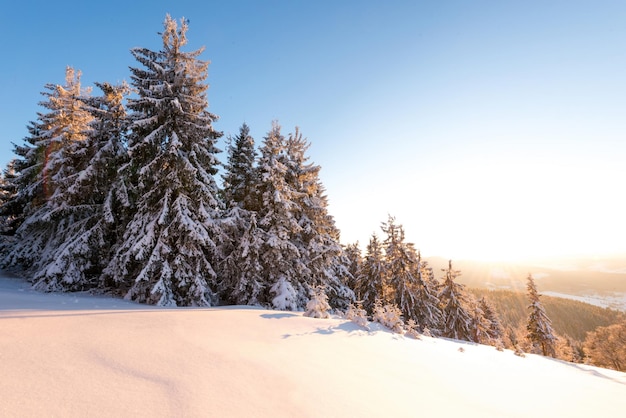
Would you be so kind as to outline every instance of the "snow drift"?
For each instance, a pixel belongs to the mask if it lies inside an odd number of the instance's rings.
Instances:
[[[417,340],[393,334],[370,323],[369,331],[343,319],[314,319],[295,313],[241,307],[200,309],[158,309],[107,298],[78,294],[40,294],[16,279],[0,278],[0,395],[0,416],[118,416],[151,417],[192,416],[205,417],[355,417],[474,416],[478,417],[621,416],[626,408],[626,374],[618,372],[530,355],[523,358],[485,346],[424,337]]]

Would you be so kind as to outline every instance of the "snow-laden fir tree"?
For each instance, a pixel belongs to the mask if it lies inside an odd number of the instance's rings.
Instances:
[[[356,303],[351,304],[348,308],[345,313],[345,318],[366,329],[368,329],[368,316],[366,311],[364,310],[361,302],[357,301]]]
[[[227,208],[237,207],[252,211],[258,211],[260,206],[260,201],[257,188],[259,183],[258,172],[255,165],[257,157],[254,138],[250,134],[250,130],[247,124],[244,123],[240,128],[238,135],[233,138],[229,138],[229,143],[227,149],[227,161],[224,167],[225,172],[222,177],[223,181],[222,192],[224,202]]]
[[[478,302],[480,310],[482,311],[488,325],[486,331],[488,340],[490,344],[501,344],[504,337],[504,331],[499,317],[496,311],[489,301],[483,296]]]
[[[135,48],[131,52],[142,67],[131,68],[131,82],[139,97],[127,101],[130,110],[129,159],[120,174],[130,179],[133,211],[120,244],[105,271],[105,279],[123,289],[127,299],[164,306],[184,305],[205,306],[216,304],[216,264],[220,257],[218,250],[223,235],[220,223],[221,205],[214,176],[217,172],[216,141],[221,134],[215,131],[212,124],[218,118],[207,111],[206,82],[208,63],[197,59],[204,49],[184,53],[182,48],[186,45],[187,21],[182,18],[180,26],[167,14],[162,34],[162,50],[154,51],[144,48]]]
[[[401,311],[395,304],[383,304],[379,298],[374,304],[372,318],[374,322],[377,322],[396,333],[402,333],[404,328],[404,324]]]
[[[383,243],[385,251],[385,269],[389,293],[383,296],[390,303],[395,304],[400,310],[405,319],[412,319],[417,320],[415,316],[416,311],[417,299],[416,291],[417,285],[417,280],[416,275],[419,275],[419,265],[417,259],[417,254],[412,244],[405,242],[405,236],[403,226],[396,224],[395,218],[389,216],[388,221],[382,224],[381,228],[386,235],[385,241]]]
[[[366,248],[366,252],[362,264],[362,272],[359,276],[355,289],[357,299],[362,301],[363,307],[370,315],[373,314],[375,303],[377,299],[383,299],[383,292],[385,285],[385,264],[382,244],[376,234],[372,234]]]
[[[219,292],[223,303],[241,305],[267,305],[265,296],[267,284],[263,272],[263,266],[261,262],[261,253],[263,249],[266,233],[257,225],[257,212],[247,210],[235,206],[229,210],[224,222],[224,230],[227,237],[223,246],[224,257],[220,266],[221,278],[219,284]]]
[[[24,176],[17,181],[18,186],[16,198],[17,205],[22,207],[24,219],[16,231],[16,239],[5,259],[5,265],[21,267],[32,274],[36,282],[46,275],[55,253],[64,242],[67,233],[72,230],[74,224],[81,216],[80,209],[73,205],[71,199],[71,185],[88,162],[85,155],[93,117],[84,102],[84,97],[88,92],[82,89],[80,81],[80,73],[69,66],[66,70],[66,81],[64,86],[48,84],[44,93],[47,100],[40,103],[48,112],[39,114],[37,123],[33,125],[32,132],[38,135],[30,141],[35,146],[24,153],[26,157],[21,165],[24,170],[20,175]],[[56,285],[48,286],[44,284],[41,288],[45,290],[60,290],[62,287]]]
[[[298,130],[287,139],[282,135],[280,125],[274,121],[272,128],[263,141],[258,167],[259,179],[258,188],[261,204],[258,214],[258,224],[264,233],[264,243],[260,252],[263,277],[266,289],[263,303],[278,309],[304,309],[308,300],[308,286],[326,285],[331,306],[345,309],[353,298],[353,293],[345,284],[344,277],[349,275],[347,268],[348,260],[343,256],[339,242],[339,233],[334,224],[334,220],[328,213],[324,190],[318,177],[319,167],[309,163],[305,154],[308,144],[302,137]]]
[[[45,115],[38,112],[38,121],[30,122],[27,127],[29,134],[24,140],[22,144],[14,144],[13,152],[17,157],[10,162],[4,172],[5,183],[3,187],[5,194],[5,199],[0,206],[0,215],[4,221],[5,230],[3,234],[13,237],[25,218],[44,202],[43,185],[41,178],[41,172],[45,157],[45,150],[44,145],[40,139],[41,128]],[[11,264],[11,260],[3,259],[1,263]],[[11,243],[15,240],[6,240]],[[47,95],[47,91],[41,94]],[[8,253],[8,249],[2,253]]]
[[[439,298],[442,308],[442,314],[441,335],[444,337],[468,341],[473,341],[471,325],[471,315],[467,310],[468,300],[464,290],[464,285],[455,282],[455,279],[460,275],[460,271],[453,269],[451,259],[447,269],[442,269],[445,275],[440,288]]]
[[[285,144],[285,164],[287,169],[285,179],[294,193],[293,215],[300,227],[292,238],[301,256],[293,262],[299,280],[305,282],[307,286],[325,286],[331,306],[345,310],[354,299],[354,295],[347,285],[350,275],[348,269],[349,260],[345,256],[339,241],[339,231],[335,225],[334,219],[327,211],[328,203],[324,188],[319,177],[321,167],[309,162],[306,153],[310,145],[296,127],[295,132],[289,135]],[[305,299],[299,303],[306,303]]]
[[[412,243],[405,242],[404,230],[401,225],[396,224],[395,219],[390,216],[387,222],[382,225],[383,232],[388,234],[384,243],[385,249],[385,272],[387,276],[387,285],[391,296],[390,300],[399,307],[403,315],[407,320],[412,319],[420,329],[428,328],[435,331],[440,323],[441,315],[437,293],[430,280],[426,280],[423,275],[421,255],[415,251]]]
[[[323,319],[330,318],[330,314],[329,312],[331,308],[328,302],[328,298],[324,289],[324,285],[319,285],[310,289],[311,294],[311,298],[307,304],[305,310],[304,316],[315,318],[321,318]]]
[[[470,327],[472,334],[471,341],[484,344],[490,344],[489,329],[491,324],[487,319],[485,313],[482,309],[481,304],[470,295],[468,298],[468,304],[467,309],[470,315]]]
[[[527,295],[529,302],[528,308],[530,311],[526,326],[527,334],[527,338],[532,345],[533,351],[548,356],[555,357],[555,350],[556,338],[549,319],[540,300],[540,295],[537,290],[533,277],[530,273],[527,278]]]
[[[286,143],[279,124],[274,121],[272,128],[264,139],[260,149],[261,154],[258,165],[259,173],[259,191],[262,205],[259,211],[258,225],[264,233],[264,240],[259,254],[264,286],[264,291],[259,301],[265,306],[286,310],[294,310],[303,309],[305,305],[302,301],[303,295],[307,295],[307,288],[298,275],[303,273],[296,270],[301,254],[293,239],[302,229],[295,216],[296,210],[296,192],[286,180],[288,166],[285,163],[285,149]]]
[[[438,284],[434,278],[432,270],[428,265],[427,261],[423,260],[419,251],[417,252],[417,270],[414,274],[415,278],[415,290],[416,304],[413,318],[416,322],[418,330],[423,331],[428,328],[433,334],[437,334],[442,321],[442,312],[440,308],[440,303],[438,295]]]
[[[16,177],[16,173],[14,167],[16,160],[11,160],[0,177],[0,248],[1,250],[8,240],[7,236],[14,235],[14,225],[16,217],[8,207],[9,203],[14,199],[17,193],[17,189],[14,180]]]
[[[348,272],[350,278],[347,284],[349,288],[356,292],[357,287],[360,281],[360,275],[362,274],[362,270],[363,258],[359,246],[359,242],[350,244],[343,246],[343,252],[348,262],[347,267]]]
[[[62,202],[64,211],[71,220],[61,233],[59,245],[53,250],[47,264],[35,274],[36,287],[46,290],[81,290],[101,286],[100,278],[102,270],[106,265],[110,255],[110,250],[119,236],[118,229],[120,224],[119,214],[124,206],[115,197],[125,189],[119,184],[117,173],[119,166],[125,162],[127,154],[123,145],[126,122],[126,113],[123,101],[129,90],[128,85],[113,86],[107,83],[95,83],[102,91],[102,96],[83,98],[93,117],[90,134],[81,142],[80,157],[75,159],[76,173],[66,179],[66,187]]]
[[[223,221],[226,237],[222,251],[224,257],[220,265],[220,276],[219,291],[224,303],[246,305],[257,305],[263,303],[263,294],[266,284],[263,277],[260,253],[266,234],[257,224],[259,204],[258,188],[259,184],[258,171],[256,167],[256,153],[254,140],[250,134],[248,126],[245,124],[240,128],[239,135],[229,141],[227,160],[223,177],[223,194],[227,212]]]

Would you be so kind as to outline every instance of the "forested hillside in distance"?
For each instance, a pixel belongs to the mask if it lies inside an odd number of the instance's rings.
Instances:
[[[575,295],[583,295],[592,294],[609,295],[615,293],[626,293],[626,272],[624,265],[626,257],[604,260],[602,264],[591,265],[591,261],[566,264],[563,262],[552,265],[546,265],[530,263],[487,262],[467,260],[455,260],[455,265],[464,274],[458,279],[460,283],[476,288],[499,288],[524,291],[524,283],[528,273],[532,273],[536,280],[541,292],[551,291]],[[429,264],[437,271],[447,266],[447,259],[440,257],[427,257]]]
[[[587,333],[593,331],[598,327],[604,327],[617,323],[626,319],[626,315],[622,312],[568,299],[552,297],[543,295],[541,300],[556,332],[560,335],[566,335],[575,340],[580,342],[584,341]],[[525,293],[506,290],[492,290],[472,288],[467,289],[478,298],[486,296],[500,316],[503,327],[516,329],[520,327],[525,327],[528,316],[528,301]]]

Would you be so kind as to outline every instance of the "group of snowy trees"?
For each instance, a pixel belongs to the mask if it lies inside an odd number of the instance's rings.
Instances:
[[[406,323],[406,328],[433,335],[503,347],[504,331],[497,313],[484,296],[477,300],[456,280],[460,275],[460,271],[454,269],[450,260],[441,278],[436,280],[433,270],[411,243],[405,242],[404,229],[391,215],[380,227],[385,235],[383,242],[373,233],[363,257],[357,243],[346,248],[351,276],[351,285],[359,302],[349,310],[349,317],[358,317],[361,311],[375,320],[384,312],[396,312]],[[544,310],[533,278],[530,274],[527,279],[528,315],[525,338],[529,351],[547,356],[555,357],[557,339],[552,329],[550,320]],[[512,343],[511,348],[521,348]]]
[[[16,157],[5,170],[0,190],[0,229],[3,234],[1,266],[26,271],[36,288],[47,291],[67,291],[101,289],[135,301],[165,306],[207,306],[223,303],[255,304],[282,309],[304,309],[315,286],[324,286],[333,307],[346,308],[354,296],[344,282],[349,274],[333,218],[328,213],[324,189],[318,177],[320,167],[307,162],[307,142],[298,131],[285,137],[276,122],[257,151],[246,125],[230,143],[222,190],[216,182],[218,164],[216,143],[221,134],[212,127],[218,117],[207,111],[206,82],[208,63],[198,58],[202,51],[183,52],[186,41],[187,21],[179,24],[169,16],[165,18],[161,51],[138,48],[131,50],[139,65],[131,70],[131,85],[96,84],[102,95],[92,97],[90,91],[81,87],[80,73],[68,67],[64,86],[47,84],[41,111],[31,124],[24,144],[15,146]]]
[[[443,269],[443,276],[441,280],[436,279],[433,270],[411,243],[406,242],[404,230],[391,215],[386,223],[381,224],[385,237],[383,241],[373,234],[362,257],[357,243],[346,247],[346,255],[350,261],[351,285],[363,308],[370,316],[374,316],[379,305],[389,305],[397,307],[404,320],[416,327],[419,331],[456,339],[497,345],[504,334],[496,313],[486,299],[475,300],[455,279],[460,275],[460,271],[454,270],[450,261],[447,269]]]
[[[305,310],[308,316],[327,317],[330,307],[382,318],[392,313],[394,325],[405,319],[411,330],[463,340],[495,344],[503,337],[497,314],[485,299],[475,300],[455,280],[459,275],[450,262],[440,282],[412,244],[406,242],[403,228],[391,216],[382,226],[384,242],[373,235],[363,257],[356,243],[343,249],[319,177],[320,167],[307,161],[308,143],[297,129],[286,137],[275,122],[258,148],[245,123],[235,137],[229,139],[221,189],[215,180],[219,164],[216,143],[221,134],[212,127],[218,116],[207,111],[206,82],[208,63],[198,58],[202,51],[183,52],[186,43],[187,21],[178,22],[166,16],[160,51],[137,47],[131,51],[140,65],[131,69],[131,84],[96,83],[102,94],[94,96],[80,85],[81,73],[67,67],[65,85],[45,85],[43,110],[31,124],[24,144],[15,146],[16,158],[9,163],[0,181],[0,231],[3,235],[0,267],[18,269],[28,274],[36,288],[45,291],[70,291],[94,289],[119,295],[131,300],[163,306],[211,306],[217,304],[250,304],[280,309]],[[532,313],[528,324],[529,340],[541,347],[543,355],[554,355],[549,325],[535,289],[529,280]],[[350,306],[357,299],[362,307]]]

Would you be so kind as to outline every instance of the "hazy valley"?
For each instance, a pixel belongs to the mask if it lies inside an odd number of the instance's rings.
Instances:
[[[524,292],[527,275],[532,274],[541,293],[547,296],[563,297],[603,307],[626,311],[626,256],[608,258],[584,257],[521,263],[465,261],[453,261],[455,268],[461,271],[460,282],[472,288],[500,289]],[[448,260],[438,257],[427,258],[437,275],[447,265]]]

